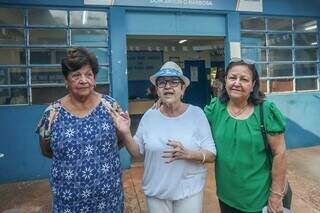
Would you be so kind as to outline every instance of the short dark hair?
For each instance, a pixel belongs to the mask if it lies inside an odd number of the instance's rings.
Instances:
[[[230,62],[227,67],[226,70],[225,76],[227,76],[229,72],[232,68],[236,66],[241,65],[247,66],[247,68],[251,71],[252,75],[252,79],[255,83],[253,90],[250,94],[249,98],[249,102],[255,105],[262,103],[265,97],[265,94],[261,91],[260,90],[260,82],[259,75],[255,66],[255,64],[249,64],[242,60],[240,61],[234,62]],[[226,82],[225,77],[222,82],[224,84],[223,85],[220,97],[219,98],[221,102],[226,104],[229,100],[230,98],[227,92],[226,87]]]
[[[97,58],[94,53],[89,52],[86,48],[78,47],[76,48],[72,48],[68,50],[67,55],[65,58],[63,58],[61,62],[62,70],[64,77],[67,77],[70,73],[80,69],[82,67],[86,65],[90,66],[92,70],[95,77],[99,70],[99,66]]]

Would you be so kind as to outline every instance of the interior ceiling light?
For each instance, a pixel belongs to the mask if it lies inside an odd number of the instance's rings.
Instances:
[[[307,31],[316,29],[318,27],[315,25],[310,25],[312,26],[305,27],[306,32]]]
[[[181,40],[177,43],[181,44],[186,42],[188,40],[182,39],[184,40]]]
[[[312,42],[311,45],[317,45],[317,42]]]
[[[82,23],[84,26],[87,22],[87,11],[83,11],[82,18]]]

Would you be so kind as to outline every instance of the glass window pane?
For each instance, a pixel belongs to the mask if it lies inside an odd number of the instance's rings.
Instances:
[[[97,85],[96,90],[98,92],[102,94],[104,94],[108,95],[109,93],[109,84],[100,84],[102,85]]]
[[[245,45],[260,46],[266,46],[266,44],[265,33],[253,32],[242,32],[241,35],[241,45]]]
[[[270,92],[280,92],[293,91],[293,80],[291,79],[278,79],[276,80],[270,80]]]
[[[62,45],[67,43],[67,34],[66,30],[60,29],[30,29],[30,43],[31,45],[40,44],[40,45],[45,44],[51,44]]]
[[[298,61],[316,61],[317,59],[317,49],[295,49],[295,60]]]
[[[23,46],[24,42],[24,30],[22,29],[3,28],[2,28],[0,28],[0,45],[5,44],[22,44]]]
[[[260,90],[264,92],[265,93],[267,93],[267,80],[260,80]]]
[[[288,76],[292,76],[293,74],[292,64],[270,64],[269,67],[269,73],[270,77],[275,77]]]
[[[26,63],[25,56],[25,50],[20,48],[0,48],[0,64],[17,65],[21,64],[25,64]]]
[[[99,69],[99,71],[96,77],[96,81],[99,83],[100,82],[109,82],[109,67],[105,66],[100,66]]]
[[[292,35],[288,33],[272,33],[268,34],[268,46],[292,46]]]
[[[27,94],[27,89],[25,88],[0,88],[0,105],[20,104],[26,104],[28,103]]]
[[[299,33],[295,34],[295,45],[298,46],[313,46],[317,45],[317,38],[316,33]]]
[[[292,50],[290,49],[270,49],[269,52],[269,61],[292,61]]]
[[[87,48],[96,55],[98,59],[99,65],[106,64],[108,64],[109,61],[108,52],[106,48]]]
[[[63,86],[54,86],[52,87],[33,87],[32,90],[32,103],[35,104],[45,104],[52,103],[52,102],[61,98],[67,94],[67,91],[65,87]]]
[[[260,61],[266,61],[266,51],[265,49],[255,48],[242,48],[241,51],[241,56],[244,58],[253,59],[251,60]]]
[[[300,18],[298,19],[294,19],[294,27],[295,31],[304,32],[317,32],[317,21],[313,19]]]
[[[67,13],[66,11],[58,10],[38,9],[29,9],[28,17],[29,19],[29,25],[47,25],[66,26],[67,24]]]
[[[89,11],[71,11],[70,16],[71,14],[71,26],[74,27],[107,27],[107,17],[105,12]]]
[[[32,80],[32,84],[37,84],[56,83],[64,83],[64,77],[61,70],[61,67],[33,67],[32,70],[32,77],[31,75]]]
[[[11,67],[7,68],[6,67],[2,67],[1,69],[0,67],[0,85],[8,85],[23,84],[27,84],[27,80],[26,71],[24,68],[15,68]]]
[[[62,49],[48,48],[43,49],[39,48],[32,48],[30,51],[30,63],[33,64],[60,64],[62,59],[62,58],[66,57],[67,53],[66,49],[60,48]]]
[[[24,25],[24,12],[22,9],[8,8],[0,8],[0,23],[3,25]]]
[[[241,29],[256,30],[264,30],[265,28],[265,19],[262,17],[241,17]]]
[[[271,30],[291,31],[292,29],[292,23],[291,19],[279,18],[269,18],[268,21],[268,29]]]
[[[267,77],[267,65],[265,64],[257,64],[255,65],[258,73],[260,77]]]
[[[84,29],[75,29],[71,31],[71,43],[74,45],[94,45],[107,46],[108,41],[107,32],[106,30],[85,29]]]
[[[317,65],[315,63],[311,64],[310,63],[308,64],[295,64],[295,72],[296,76],[302,76],[317,75]]]
[[[306,90],[316,90],[317,88],[317,79],[315,78],[309,78],[307,79],[296,79],[296,89],[297,91]]]

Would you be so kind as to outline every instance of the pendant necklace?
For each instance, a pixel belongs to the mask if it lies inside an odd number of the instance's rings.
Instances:
[[[236,113],[232,111],[230,105],[229,107],[229,111],[233,117],[237,117],[243,113],[244,111],[245,113],[245,111],[248,107],[249,106],[248,103],[245,105],[237,112]]]

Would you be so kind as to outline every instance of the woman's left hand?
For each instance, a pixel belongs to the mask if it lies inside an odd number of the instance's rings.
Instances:
[[[160,98],[157,100],[156,101],[152,106],[151,109],[156,110],[158,110],[161,106],[163,104]]]
[[[124,135],[130,133],[130,124],[131,122],[130,117],[127,111],[125,112],[120,112],[115,110],[111,110],[111,115],[115,124],[117,131],[122,135]]]
[[[186,149],[182,144],[181,142],[173,140],[169,140],[167,144],[170,148],[164,151],[163,152],[163,158],[167,158],[168,159],[166,162],[166,163],[170,163],[176,160],[185,159],[185,160],[190,158],[190,150]]]
[[[268,213],[283,213],[283,210],[282,197],[276,194],[271,193],[269,197],[268,204]]]

